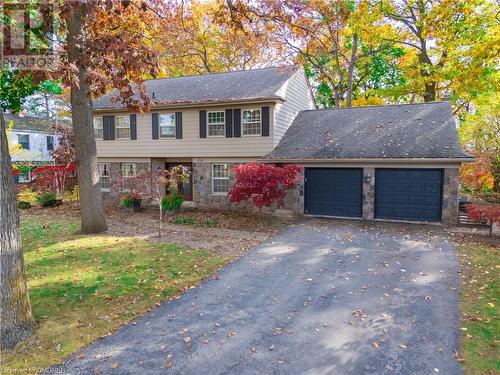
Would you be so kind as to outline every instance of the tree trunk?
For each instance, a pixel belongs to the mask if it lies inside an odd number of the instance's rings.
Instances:
[[[500,193],[500,156],[494,156],[492,164],[492,172],[494,180],[493,185],[493,191],[497,193]]]
[[[358,36],[356,32],[353,37],[350,62],[347,74],[346,100],[346,107],[348,108],[352,107],[353,89],[353,81],[354,69],[356,65],[357,56],[358,40]]]
[[[427,44],[423,43],[422,44],[423,51],[420,52],[419,57],[420,69],[420,73],[421,77],[425,80],[424,87],[424,92],[423,96],[424,98],[424,102],[432,102],[436,100],[436,93],[437,83],[429,79],[433,73],[429,70],[433,68],[432,62],[427,53],[425,49]]]
[[[93,127],[91,95],[88,79],[90,72],[84,61],[85,49],[84,37],[85,33],[84,27],[85,5],[76,4],[72,8],[72,13],[67,22],[68,28],[68,42],[69,46],[68,55],[69,62],[75,65],[78,69],[77,77],[79,82],[71,86],[72,121],[75,140],[75,147],[78,181],[80,194],[81,228],[81,233],[99,233],[107,230],[106,222],[103,209],[99,179],[97,158]]]
[[[1,324],[0,337],[0,349],[11,349],[20,341],[31,335],[36,328],[36,324],[32,314],[25,277],[23,255],[20,242],[19,225],[19,216],[16,193],[7,141],[5,124],[2,111],[0,107],[0,233],[0,320]]]

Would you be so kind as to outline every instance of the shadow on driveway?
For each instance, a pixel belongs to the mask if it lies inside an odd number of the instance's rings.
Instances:
[[[196,288],[185,293],[180,299],[166,303],[107,337],[90,346],[56,369],[69,374],[95,373],[108,374],[257,374],[461,374],[461,367],[452,355],[459,349],[459,287],[458,264],[453,246],[439,228],[393,224],[369,224],[351,221],[307,219],[289,227],[275,237],[259,246]]]

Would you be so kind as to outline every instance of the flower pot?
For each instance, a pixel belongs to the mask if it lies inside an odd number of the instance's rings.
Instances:
[[[133,200],[131,205],[127,207],[126,206],[127,211],[134,213],[140,212],[141,208],[141,199],[137,199]]]

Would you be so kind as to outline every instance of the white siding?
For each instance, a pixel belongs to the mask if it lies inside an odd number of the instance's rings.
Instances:
[[[182,108],[154,111],[160,113],[167,113],[182,112],[183,134],[183,139],[152,139],[152,113],[137,114],[137,140],[123,140],[97,141],[97,153],[99,158],[158,157],[162,158],[205,157],[260,157],[272,151],[273,147],[272,129],[273,125],[273,111],[274,103],[261,103],[252,105],[225,106],[200,108]],[[212,137],[200,138],[199,125],[199,110],[203,109],[208,111],[235,108],[260,108],[264,106],[270,106],[270,136],[242,136],[238,138]]]
[[[277,104],[275,108],[275,123],[273,135],[273,145],[276,146],[297,115],[299,111],[311,109],[315,109],[314,99],[307,81],[307,78],[303,69],[299,69],[278,91],[277,94],[285,99],[285,102]]]
[[[54,136],[54,148],[56,148],[58,143],[58,136],[56,136],[52,133],[35,132],[33,131],[12,129],[9,133],[9,144],[13,145],[18,144],[18,135],[21,134],[25,135],[29,135],[30,146],[30,150],[26,150],[21,153],[17,156],[12,156],[12,161],[52,161],[52,157],[50,155],[50,151],[47,150],[47,136]]]

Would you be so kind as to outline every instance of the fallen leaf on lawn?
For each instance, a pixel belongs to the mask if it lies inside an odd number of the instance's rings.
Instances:
[[[491,308],[495,308],[495,304],[490,302],[488,302],[488,306]]]

